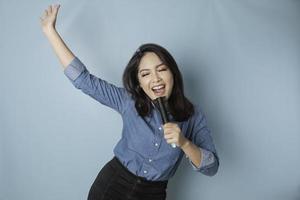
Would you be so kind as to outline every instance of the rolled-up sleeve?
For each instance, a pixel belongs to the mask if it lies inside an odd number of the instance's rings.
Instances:
[[[86,68],[85,67],[77,57],[76,56],[66,68],[65,67],[64,73],[71,81],[75,81],[79,76]]]
[[[89,73],[89,72],[83,63],[76,57],[75,57],[68,66],[64,69],[64,73],[75,87],[96,100],[102,104],[112,108],[120,113],[123,113],[127,105],[128,95],[125,89],[121,87],[118,87]]]
[[[189,159],[189,161],[192,166],[194,170],[198,171],[205,167],[210,165],[214,163],[215,161],[215,157],[213,153],[204,149],[203,149],[199,147],[200,151],[202,155],[202,159],[201,160],[200,166],[193,165],[195,164]]]
[[[200,149],[202,156],[200,166],[195,166],[189,158],[189,161],[195,171],[198,171],[208,176],[212,176],[216,174],[218,170],[219,166],[219,158],[214,145],[210,130],[207,126],[207,122],[205,117],[198,107],[196,107],[193,130],[191,135],[191,139],[194,144]]]

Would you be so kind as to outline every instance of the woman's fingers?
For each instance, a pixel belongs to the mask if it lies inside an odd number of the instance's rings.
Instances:
[[[48,16],[49,15],[51,14],[50,10],[50,6],[48,6],[46,10]]]
[[[60,7],[59,3],[58,5],[49,5],[45,11],[45,16],[50,16],[54,14],[57,15],[58,10]]]
[[[43,22],[46,18],[47,16],[47,12],[45,10],[44,12],[40,18],[40,22],[43,23]]]
[[[58,11],[60,7],[59,3],[58,5],[52,5],[48,6],[46,10],[44,10],[44,12],[42,16],[43,17],[39,17],[43,20],[44,20],[48,18],[51,19],[49,18],[53,19],[51,18],[56,18],[56,17],[58,13]]]
[[[170,139],[174,137],[174,135],[170,134],[166,135],[163,137],[166,139]]]
[[[57,16],[58,11],[60,7],[60,5],[55,5],[53,9],[54,14]]]
[[[49,14],[47,10],[45,10],[40,18],[42,20],[44,20],[48,18]]]
[[[46,16],[47,15],[46,12],[43,12],[42,17],[41,15],[40,19],[44,19]]]

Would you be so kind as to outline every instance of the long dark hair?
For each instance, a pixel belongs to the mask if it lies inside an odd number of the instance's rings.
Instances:
[[[147,52],[152,52],[156,54],[161,60],[171,71],[173,75],[174,83],[172,91],[170,96],[168,100],[169,111],[173,116],[175,120],[180,122],[186,120],[194,114],[194,107],[192,103],[184,96],[184,88],[183,83],[182,76],[179,70],[176,62],[169,52],[164,48],[156,44],[148,43],[149,44],[144,44],[139,47],[130,60],[125,69],[123,75],[123,83],[126,90],[130,93],[132,97],[135,102],[135,107],[140,116],[144,117],[150,114],[152,110],[151,100],[148,96],[139,85],[138,76],[138,67],[142,57]]]

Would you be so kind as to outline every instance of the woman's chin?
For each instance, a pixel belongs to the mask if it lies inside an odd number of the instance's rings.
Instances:
[[[146,95],[152,100],[154,100],[160,97],[162,97],[166,100],[168,100],[170,95],[169,95],[164,92],[165,93],[157,94],[153,93],[149,94]]]

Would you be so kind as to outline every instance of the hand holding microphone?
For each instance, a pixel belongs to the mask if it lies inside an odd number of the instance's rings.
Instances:
[[[163,124],[165,124],[169,122],[168,116],[167,113],[166,108],[163,101],[164,101],[163,98],[164,97],[157,97],[159,98],[155,99],[155,103],[158,107],[159,111],[161,115],[162,121],[163,119]],[[176,148],[176,144],[174,143],[173,143],[170,145],[174,148]]]

